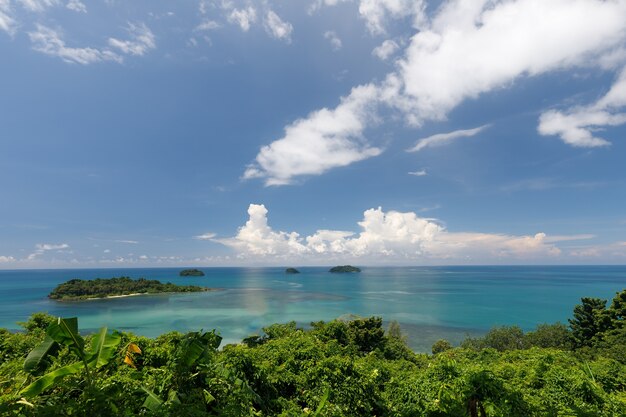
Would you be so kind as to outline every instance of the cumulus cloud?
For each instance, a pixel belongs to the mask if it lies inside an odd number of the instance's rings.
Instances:
[[[269,10],[265,16],[264,25],[266,32],[272,37],[276,39],[283,40],[290,44],[291,41],[291,34],[293,30],[293,26],[289,22],[283,21],[273,10]]]
[[[626,68],[624,68],[620,75],[607,94],[591,105],[574,107],[565,111],[550,110],[545,112],[540,116],[538,130],[541,135],[557,135],[566,143],[578,147],[596,147],[609,146],[610,142],[596,135],[595,132],[607,126],[617,126],[626,123],[626,112],[619,112],[626,104]]]
[[[383,211],[381,207],[363,212],[363,220],[358,222],[359,232],[327,230],[319,230],[310,236],[302,237],[296,232],[275,231],[268,224],[268,211],[264,205],[250,204],[248,211],[249,219],[234,237],[216,241],[235,249],[239,258],[260,259],[300,259],[304,260],[359,259],[369,262],[401,261],[410,262],[446,260],[473,261],[484,261],[526,259],[542,259],[558,256],[561,252],[554,242],[570,239],[566,236],[551,238],[544,233],[520,236],[482,233],[460,233],[450,232],[434,220],[420,217],[414,212]]]
[[[407,152],[417,152],[427,147],[435,147],[444,145],[459,138],[475,136],[490,125],[484,125],[479,127],[471,129],[461,130],[445,133],[436,134],[419,140],[417,142],[412,148],[407,149]]]
[[[354,88],[349,96],[345,97],[335,109],[322,109],[314,112],[304,119],[297,120],[285,128],[284,137],[262,148],[256,158],[255,163],[248,167],[244,174],[244,179],[257,178],[264,178],[266,185],[280,185],[289,184],[295,176],[320,174],[332,168],[343,166],[380,154],[382,150],[367,144],[362,135],[364,129],[371,117],[372,104],[378,91],[372,84]]]
[[[239,25],[242,31],[247,32],[250,28],[252,24],[256,21],[256,9],[250,6],[244,9],[233,9],[230,13],[227,18],[230,23]]]
[[[0,263],[6,263],[15,262],[16,259],[14,257],[10,256],[0,256]]]
[[[0,0],[0,30],[4,31],[10,35],[14,35],[17,24],[16,20],[12,16],[11,4],[10,4],[9,0]]]
[[[151,30],[144,23],[136,23],[138,24],[129,23],[127,30],[131,36],[131,40],[121,40],[114,38],[109,38],[108,42],[110,46],[119,50],[124,54],[142,56],[150,50],[156,48],[155,37]]]
[[[76,12],[84,13],[88,12],[87,11],[86,5],[79,0],[69,0],[67,4],[66,3],[66,8],[67,8]]]
[[[217,235],[214,233],[208,232],[203,234],[195,236],[194,235],[194,239],[199,240],[210,240],[214,239]]]
[[[326,31],[324,34],[324,38],[328,40],[329,40],[330,43],[333,50],[337,51],[341,49],[343,45],[341,40],[334,31]]]
[[[56,56],[69,63],[76,63],[84,65],[104,61],[110,61],[121,62],[122,58],[117,54],[109,50],[102,50],[90,47],[78,48],[66,46],[62,34],[58,31],[39,24],[36,24],[36,31],[28,33],[31,42],[34,50],[52,56]]]
[[[626,36],[626,2],[593,0],[541,0],[479,1],[449,0],[443,4],[429,20],[423,15],[414,11],[420,30],[411,39],[402,59],[397,60],[398,70],[388,74],[381,83],[358,86],[333,110],[325,108],[287,126],[285,136],[262,148],[253,166],[248,168],[243,178],[266,177],[266,183],[289,184],[295,176],[317,174],[380,154],[380,148],[363,140],[365,130],[379,122],[378,112],[381,105],[401,113],[411,126],[420,126],[426,121],[443,120],[450,111],[466,100],[476,98],[488,92],[509,87],[521,78],[537,76],[548,72],[585,66],[607,68],[607,62],[615,62],[623,53]],[[403,1],[363,1],[359,4],[363,14],[373,16],[399,15]],[[611,112],[616,105],[606,103],[602,109],[609,114],[595,114],[593,120],[583,120],[582,130],[622,123],[622,114]],[[544,131],[559,133],[577,124],[569,119],[550,123],[550,117],[545,116]],[[328,144],[339,142],[341,150],[350,149],[349,156],[328,160]],[[352,124],[328,124],[331,115],[348,114]],[[616,103],[621,100],[621,89],[610,96]],[[308,146],[302,134],[312,138],[313,146]],[[372,31],[378,31],[377,20],[372,18]],[[422,2],[416,1],[411,7],[423,8]],[[302,145],[306,150],[306,155],[295,148]],[[362,90],[369,91],[366,103]],[[293,163],[284,162],[291,157],[296,157]],[[307,169],[298,169],[301,161]],[[338,2],[321,2],[330,6]],[[359,103],[351,107],[345,103]],[[584,141],[584,136],[573,140]]]
[[[382,60],[386,60],[394,54],[399,49],[400,45],[396,41],[388,39],[390,40],[385,40],[382,44],[377,47],[373,49],[372,54]]]

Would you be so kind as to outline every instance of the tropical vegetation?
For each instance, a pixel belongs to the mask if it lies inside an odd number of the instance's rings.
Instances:
[[[528,333],[515,326],[494,328],[481,338],[468,338],[457,348],[442,340],[433,345],[433,354],[415,353],[407,347],[399,324],[392,321],[385,330],[381,317],[361,318],[348,321],[314,322],[305,330],[293,322],[265,327],[262,335],[248,337],[239,344],[220,347],[221,337],[215,332],[166,333],[154,339],[102,329],[93,335],[81,336],[76,318],[57,318],[37,312],[23,325],[23,334],[0,330],[0,416],[132,416],[136,415],[157,416],[432,416],[508,417],[551,416],[626,416],[626,330],[625,325],[626,289],[607,306],[605,300],[583,298],[567,324],[545,324]]]
[[[196,269],[185,269],[179,272],[179,276],[205,276],[205,274],[202,270]]]
[[[202,287],[187,285],[183,286],[170,283],[162,283],[157,280],[150,280],[142,278],[135,280],[128,277],[118,277],[105,279],[99,278],[92,280],[73,279],[59,285],[47,296],[51,299],[65,301],[80,300],[96,298],[103,298],[114,296],[141,294],[172,293],[181,292],[196,292],[207,291],[210,289]]]
[[[341,266],[337,266],[333,267],[329,270],[329,272],[334,273],[354,273],[361,272],[360,268],[349,265],[345,265]]]

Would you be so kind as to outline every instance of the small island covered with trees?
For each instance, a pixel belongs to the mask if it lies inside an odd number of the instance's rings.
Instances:
[[[107,278],[109,279],[98,278],[94,280],[72,279],[57,286],[48,296],[50,299],[62,301],[70,301],[136,295],[147,294],[167,293],[196,292],[208,291],[208,288],[188,285],[183,286],[170,283],[162,283],[157,280],[150,280],[143,278],[135,280],[128,277]]]
[[[291,268],[286,268],[285,273],[288,274],[298,274],[301,272],[295,268],[289,267]]]
[[[198,269],[187,269],[180,271],[179,276],[183,277],[186,276],[205,276],[204,272]]]
[[[330,269],[329,272],[334,273],[356,273],[361,272],[360,268],[349,265],[344,265],[342,266],[336,266]]]

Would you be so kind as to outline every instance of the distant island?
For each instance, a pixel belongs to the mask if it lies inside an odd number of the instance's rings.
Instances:
[[[128,277],[118,277],[105,279],[100,278],[92,280],[73,279],[59,285],[47,296],[51,299],[62,301],[70,301],[128,296],[146,294],[191,292],[196,292],[209,291],[209,289],[203,287],[187,285],[183,286],[170,283],[162,283],[157,280],[149,280],[142,278],[135,280]]]
[[[181,271],[180,270],[179,276],[205,276],[204,272],[200,270],[196,269],[186,269]]]
[[[361,272],[360,268],[349,265],[344,265],[342,266],[336,266],[330,269],[329,272],[334,273],[354,273]]]
[[[297,274],[301,272],[295,268],[287,268],[285,271],[286,274]]]

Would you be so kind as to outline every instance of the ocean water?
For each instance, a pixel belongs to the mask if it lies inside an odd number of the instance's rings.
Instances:
[[[566,322],[582,296],[599,297],[611,300],[616,292],[626,288],[626,266],[474,266],[470,267],[366,267],[360,274],[330,274],[327,268],[299,268],[301,274],[289,275],[284,273],[284,268],[202,268],[206,277],[178,277],[179,269],[132,269],[32,270],[0,271],[0,327],[18,330],[17,322],[25,321],[32,312],[44,311],[62,317],[78,316],[81,332],[91,332],[102,326],[153,337],[170,330],[189,331],[217,329],[224,338],[224,343],[235,343],[252,334],[259,334],[264,326],[293,320],[305,327],[312,321],[327,320],[349,315],[382,317],[386,322],[398,320],[413,350],[428,352],[434,341],[443,338],[457,344],[467,335],[478,335],[497,325],[519,325],[525,330],[531,330],[539,323]],[[127,276],[219,288],[219,291],[201,293],[154,295],[74,302],[60,302],[49,300],[46,295],[58,284],[73,278],[91,279]]]

